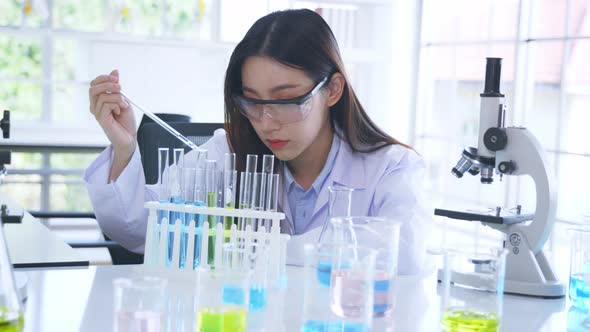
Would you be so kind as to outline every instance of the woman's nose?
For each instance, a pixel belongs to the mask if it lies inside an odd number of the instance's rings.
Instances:
[[[277,120],[273,118],[272,113],[269,108],[266,104],[263,108],[261,120],[261,126],[264,131],[270,131],[279,129],[281,125],[280,124]]]

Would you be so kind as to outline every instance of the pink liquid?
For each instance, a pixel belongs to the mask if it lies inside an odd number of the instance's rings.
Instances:
[[[373,286],[365,281],[363,276],[357,272],[353,272],[346,270],[337,270],[331,272],[331,287],[330,291],[331,299],[331,308],[334,314],[342,317],[351,318],[365,316],[366,310],[370,310],[373,308],[367,307],[366,294]]]
[[[133,312],[116,312],[115,332],[158,332],[163,330],[163,316],[161,312],[139,311]]]

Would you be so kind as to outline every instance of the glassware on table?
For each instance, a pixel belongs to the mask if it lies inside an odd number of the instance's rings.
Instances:
[[[246,271],[223,269],[199,271],[197,279],[196,310],[197,308],[197,332],[246,332],[248,324],[249,291],[250,273]]]
[[[167,299],[167,280],[154,277],[140,277],[136,278],[118,278],[113,281],[114,293],[114,309],[115,313],[114,328],[114,332],[158,332],[164,330],[165,314]]]
[[[572,238],[571,244],[570,265],[569,298],[572,302],[574,306],[587,311],[590,310],[590,227],[581,227],[573,228],[570,230]]]
[[[461,331],[486,332],[499,331],[501,324],[502,307],[505,275],[505,263],[507,251],[503,249],[493,249],[482,251],[462,251],[450,249],[446,250],[444,256],[443,290],[441,306],[441,323],[443,331]]]
[[[332,239],[332,230],[330,224],[331,218],[338,217],[347,217],[351,216],[352,196],[354,189],[339,185],[328,187],[329,194],[328,207],[328,218],[324,223],[319,238],[318,243],[322,244],[331,243]]]
[[[9,255],[3,225],[0,221],[0,307],[0,331],[21,332],[24,328],[23,308],[18,294],[14,276],[12,264]]]
[[[317,245],[308,244],[304,246],[305,256],[304,306],[302,331],[306,332],[317,331],[371,331],[372,326],[374,271],[377,252],[373,249],[346,245],[317,244]],[[327,273],[320,268],[325,264],[332,268]]]
[[[395,302],[395,289],[394,284],[397,273],[399,250],[399,238],[401,223],[390,218],[378,217],[346,217],[342,218],[336,217],[330,221],[331,232],[334,243],[368,247],[377,250],[377,255],[375,269],[374,302],[374,308],[373,312],[374,316],[390,316]]]

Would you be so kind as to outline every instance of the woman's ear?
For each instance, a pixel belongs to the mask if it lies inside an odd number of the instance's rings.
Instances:
[[[339,72],[337,72],[332,75],[330,80],[327,85],[327,105],[330,107],[336,104],[340,99],[342,95],[345,84],[345,77]]]

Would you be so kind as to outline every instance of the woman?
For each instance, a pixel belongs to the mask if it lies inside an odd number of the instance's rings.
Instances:
[[[288,263],[301,263],[302,242],[317,242],[319,231],[327,218],[328,186],[339,184],[355,189],[352,214],[399,218],[402,222],[400,248],[400,273],[415,273],[421,269],[428,218],[419,218],[423,210],[420,205],[421,181],[424,165],[420,157],[410,148],[386,134],[369,119],[348,81],[335,37],[326,23],[316,12],[305,10],[289,10],[269,14],[256,22],[235,49],[230,59],[225,78],[225,130],[219,130],[203,147],[209,150],[209,159],[223,160],[224,152],[236,152],[239,171],[244,171],[246,154],[274,154],[281,162],[278,168],[282,179],[282,196],[280,207],[287,215],[281,231],[294,235],[289,244]],[[90,109],[112,143],[86,171],[85,178],[99,224],[108,236],[132,251],[143,252],[147,213],[143,202],[157,199],[155,186],[146,186],[136,142],[135,123],[131,107],[120,94],[119,73],[115,71],[92,80],[90,90]],[[188,153],[186,159],[194,158],[194,154]]]

